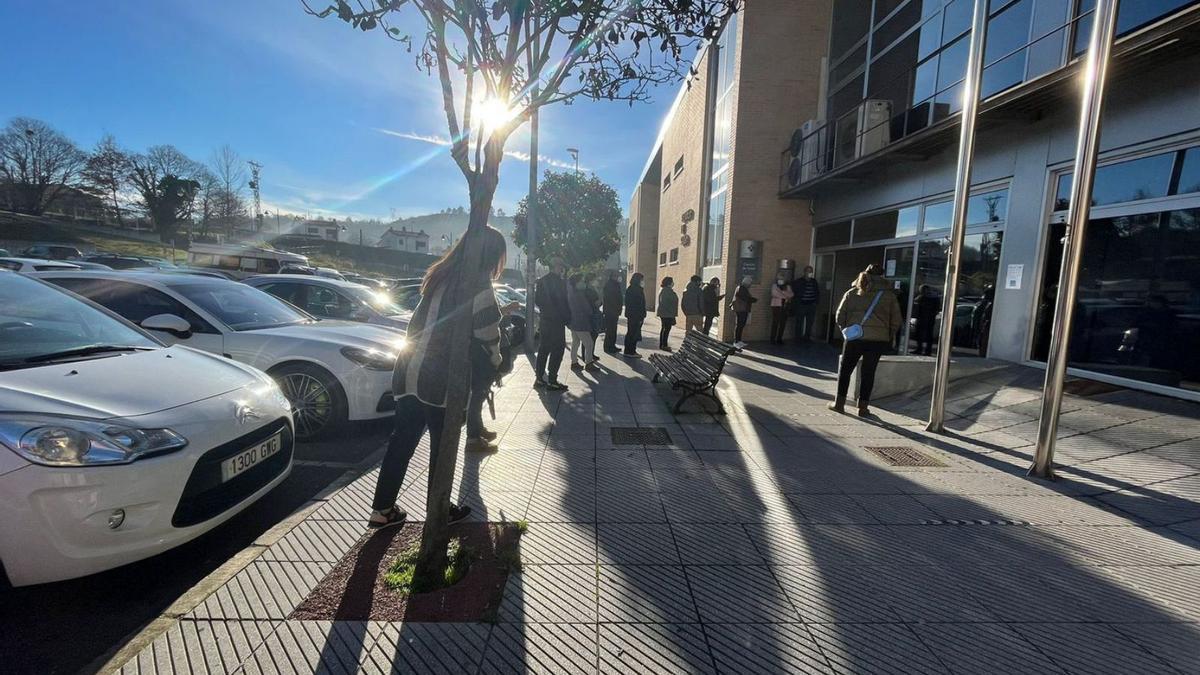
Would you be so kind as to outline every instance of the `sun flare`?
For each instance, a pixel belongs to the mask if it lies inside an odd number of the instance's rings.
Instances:
[[[516,111],[504,100],[497,98],[490,97],[476,100],[473,107],[473,115],[478,125],[486,131],[494,130],[510,122],[516,116]]]

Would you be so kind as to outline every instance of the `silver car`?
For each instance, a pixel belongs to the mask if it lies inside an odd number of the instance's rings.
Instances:
[[[403,331],[407,329],[412,312],[396,304],[388,293],[356,283],[318,276],[274,274],[253,277],[243,282],[279,298],[318,318],[354,321],[384,326]]]

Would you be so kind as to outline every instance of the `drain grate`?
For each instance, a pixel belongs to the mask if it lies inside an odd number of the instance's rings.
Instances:
[[[614,445],[671,445],[671,439],[666,429],[661,427],[612,427],[611,432],[611,439]]]
[[[945,464],[912,448],[904,446],[869,446],[864,448],[893,466],[934,467],[945,467]]]

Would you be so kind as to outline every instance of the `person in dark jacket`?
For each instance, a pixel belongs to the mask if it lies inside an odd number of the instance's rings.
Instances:
[[[605,336],[603,349],[605,353],[613,354],[618,352],[616,343],[619,319],[623,308],[623,296],[618,271],[612,270],[603,288],[602,298],[603,302],[604,328]]]
[[[819,284],[815,278],[813,266],[806,266],[803,275],[792,281],[791,286],[793,293],[792,307],[795,320],[795,334],[794,338],[797,343],[810,341],[819,298]]]
[[[685,318],[685,332],[693,330],[701,330],[703,321],[703,302],[700,276],[693,275],[690,279],[681,296],[681,310]]]
[[[941,308],[941,301],[929,285],[924,284],[919,287],[917,295],[913,298],[913,312],[915,320],[915,339],[917,343],[916,355],[932,355],[933,335],[937,315]]]
[[[584,276],[584,294],[591,308],[590,321],[590,335],[594,352],[598,337],[601,331],[603,319],[600,311],[601,305],[601,298],[599,293],[596,289],[596,274],[589,273]],[[600,358],[598,354],[593,353],[592,360],[599,362]]]
[[[869,415],[869,402],[873,387],[876,368],[882,355],[891,351],[895,336],[902,326],[903,316],[898,300],[890,285],[884,278],[879,265],[871,265],[857,277],[852,288],[845,293],[836,312],[836,324],[843,330],[854,325],[861,326],[862,335],[856,339],[844,341],[839,368],[836,399],[827,406],[835,412],[843,413],[851,376],[861,359],[860,388],[858,394],[858,413],[861,418]]]
[[[571,314],[568,300],[566,283],[563,277],[565,266],[561,259],[550,260],[550,271],[537,281],[535,298],[536,306],[539,311],[539,343],[536,359],[536,374],[535,387],[558,391],[565,390],[566,386],[558,382],[558,374],[566,348],[565,330],[570,321]]]
[[[392,391],[395,399],[394,426],[378,475],[367,526],[375,529],[401,524],[408,515],[395,503],[415,449],[428,429],[430,438],[430,474],[435,473],[444,428],[447,402],[452,380],[454,317],[470,310],[473,328],[469,349],[480,350],[490,368],[494,369],[502,363],[500,348],[500,328],[501,314],[492,285],[504,268],[506,246],[504,235],[490,226],[478,232],[468,232],[438,261],[428,268],[421,287],[421,299],[407,327],[407,345],[397,360],[392,379]],[[467,244],[480,236],[482,240],[482,267],[470,270],[464,269]],[[447,293],[461,274],[468,284],[466,297],[455,303],[447,299],[454,293]],[[449,522],[460,522],[470,514],[470,506],[449,504]],[[482,381],[479,373],[465,373],[468,384]]]
[[[719,277],[714,277],[703,287],[702,294],[702,300],[704,320],[703,327],[703,332],[708,336],[715,318],[719,316],[720,301],[725,297],[721,292],[721,285]]]
[[[644,275],[640,273],[634,273],[625,292],[624,305],[625,316],[627,320],[627,331],[624,341],[624,350],[623,355],[632,358],[638,358],[642,356],[636,351],[637,344],[641,339],[641,328],[647,313],[644,289],[642,287]]]
[[[655,313],[659,317],[661,325],[659,345],[659,349],[668,352],[672,351],[668,341],[670,332],[676,322],[679,311],[679,298],[673,287],[674,282],[672,277],[668,276],[662,280]]]
[[[750,292],[749,288],[753,281],[752,277],[746,276],[742,280],[735,292],[731,307],[735,314],[736,321],[735,326],[735,337],[734,346],[741,350],[747,344],[742,340],[744,329],[748,322],[753,305],[758,300]]]

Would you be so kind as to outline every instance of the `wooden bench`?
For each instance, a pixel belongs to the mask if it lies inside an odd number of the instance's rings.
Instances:
[[[678,414],[684,401],[696,395],[703,395],[713,400],[718,405],[718,414],[726,414],[715,389],[727,360],[737,350],[733,345],[720,341],[695,330],[687,331],[682,344],[678,350],[669,354],[651,354],[649,362],[656,370],[653,381],[658,383],[660,376],[666,378],[674,389],[682,390],[685,394],[677,401],[673,413]]]

